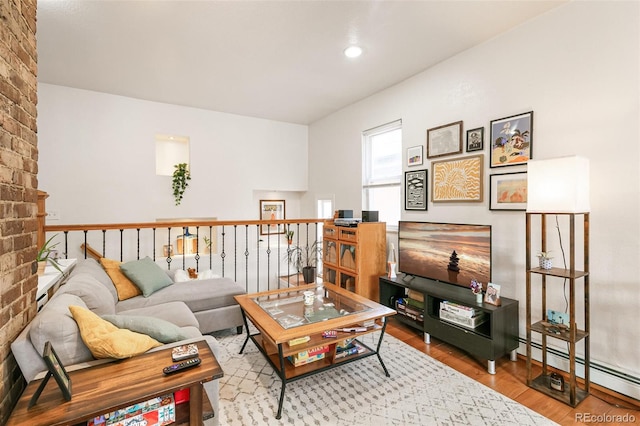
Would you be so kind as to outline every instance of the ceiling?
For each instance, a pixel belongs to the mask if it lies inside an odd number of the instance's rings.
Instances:
[[[346,106],[400,82],[458,53],[484,42],[566,2],[535,0],[487,1],[309,1],[216,1],[212,0],[190,1],[38,0],[37,30],[39,82],[66,86],[148,100],[294,123],[309,124]],[[352,43],[360,44],[365,52],[357,59],[346,58],[342,51]]]

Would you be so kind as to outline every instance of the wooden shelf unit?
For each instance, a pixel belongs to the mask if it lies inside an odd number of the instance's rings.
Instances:
[[[590,385],[589,371],[590,367],[590,349],[589,260],[589,213],[526,213],[526,283],[527,385],[545,394],[574,407],[588,396]],[[569,269],[558,268],[544,269],[532,267],[531,262],[533,254],[531,248],[533,216],[540,216],[541,242],[541,251],[547,251],[546,233],[547,229],[547,216],[564,215],[569,217]],[[545,324],[547,305],[547,277],[550,281],[567,280],[569,284],[569,329],[552,330]],[[547,360],[547,341],[549,337],[567,342],[569,359],[569,378],[565,382],[564,391],[559,391],[551,388],[549,376],[551,372]],[[532,376],[532,332],[541,334],[542,372],[537,378]],[[532,287],[533,277],[540,277],[541,303],[540,309],[543,320],[532,322]],[[583,270],[576,270],[576,216],[583,216]],[[576,345],[579,341],[584,343],[584,381],[581,389],[578,385],[576,375]],[[576,284],[579,280],[583,282],[584,300],[581,306],[584,317],[584,329],[577,328],[576,314],[578,307],[576,300]]]
[[[379,301],[378,277],[386,273],[386,224],[382,222],[363,222],[354,227],[337,226],[332,222],[327,222],[323,228],[323,281],[336,285],[374,301]]]

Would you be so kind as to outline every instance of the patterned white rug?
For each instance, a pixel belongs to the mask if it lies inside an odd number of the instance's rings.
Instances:
[[[387,378],[376,356],[374,356],[287,384],[281,421],[276,419],[281,381],[251,340],[242,355],[238,353],[246,336],[226,332],[213,334],[221,345],[220,363],[225,373],[220,383],[220,425],[351,425],[536,425],[555,425],[551,421],[520,404],[475,381],[391,336],[385,335],[381,350],[381,356],[391,376]],[[375,348],[378,333],[365,336],[363,343]]]

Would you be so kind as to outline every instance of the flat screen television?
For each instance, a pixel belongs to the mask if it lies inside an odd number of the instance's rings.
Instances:
[[[483,284],[484,289],[491,280],[491,225],[456,224],[425,222],[400,221],[398,237],[398,271],[408,275],[421,277],[467,287],[474,278]]]

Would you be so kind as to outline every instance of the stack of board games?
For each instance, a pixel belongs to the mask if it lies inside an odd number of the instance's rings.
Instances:
[[[289,361],[296,367],[320,360],[324,358],[326,353],[329,351],[329,346],[325,345],[307,349],[296,354],[288,356]]]
[[[147,401],[143,402],[99,416],[87,422],[87,426],[126,426],[139,425],[143,424],[147,426],[164,426],[174,423],[176,419],[175,414],[175,403],[173,393],[159,397],[153,398]]]

